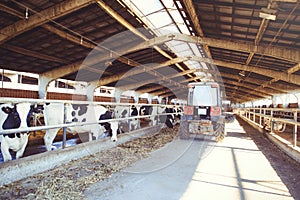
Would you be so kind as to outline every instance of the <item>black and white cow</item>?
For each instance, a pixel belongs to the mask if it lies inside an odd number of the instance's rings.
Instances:
[[[20,128],[28,128],[30,125],[30,119],[34,112],[38,112],[34,106],[29,103],[19,103],[15,104],[0,104],[0,131],[4,130]],[[29,133],[16,133],[12,134],[6,134],[0,135],[1,149],[4,161],[13,160],[9,150],[12,150],[16,152],[16,157],[17,159],[23,156],[23,154],[27,145],[28,141]]]
[[[125,106],[116,106],[114,109],[114,114],[115,118],[124,118],[137,116],[139,115],[138,110],[138,108],[134,105],[129,106],[131,107]],[[135,129],[139,128],[139,119],[135,118],[136,119],[124,120],[120,120],[119,123],[119,132],[127,132],[133,130],[137,130]]]
[[[181,117],[183,114],[183,107],[179,106],[178,106],[174,108],[175,112],[174,117],[175,117],[175,121],[178,120],[176,121],[180,121]]]
[[[64,109],[66,113],[66,123],[79,122],[96,122],[100,119],[111,119],[111,114],[107,108],[103,106],[99,105],[85,104],[68,104],[64,105],[63,103],[46,103],[44,106],[44,117],[45,125],[54,125],[63,124],[64,120]],[[89,141],[91,141],[93,137],[97,138],[101,137],[104,133],[108,132],[112,135],[111,138],[112,141],[117,141],[117,136],[118,122],[110,122],[109,124],[107,123],[75,126],[67,128],[67,131],[74,134],[78,133],[82,133],[89,132]],[[52,146],[53,141],[57,133],[60,128],[46,130],[46,133],[44,137],[45,146],[48,151],[55,147]]]
[[[163,115],[161,119],[160,117],[161,121],[162,122],[166,122],[164,123],[168,126],[166,127],[172,128],[175,126],[173,125],[175,122],[175,115],[174,113],[176,112],[174,108],[170,107],[166,107],[165,110],[166,111],[162,113],[168,113],[168,115]]]
[[[139,119],[137,118],[132,119],[130,120],[131,130],[135,130],[139,128],[140,124],[139,123]],[[133,117],[137,116],[139,115],[138,108],[137,106],[133,105],[131,107],[131,111],[130,116]]]
[[[159,106],[161,105],[155,106],[149,106],[145,105],[147,106],[141,106],[140,110],[140,114],[143,115],[153,115],[149,117],[152,126],[155,125],[157,125],[158,122],[165,123],[169,128],[173,128],[173,123],[174,119],[172,115],[171,114],[167,115],[159,115],[161,114],[174,112],[172,110],[165,106]],[[155,114],[158,114],[158,116],[155,116]]]
[[[174,106],[168,106],[165,111],[167,112],[165,113],[169,113],[171,114],[167,115],[167,119],[169,119],[173,124],[174,126],[177,123],[179,123],[182,115],[183,109],[182,107]]]

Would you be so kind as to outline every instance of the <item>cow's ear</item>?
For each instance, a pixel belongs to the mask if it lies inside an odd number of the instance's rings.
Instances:
[[[7,114],[13,113],[11,112],[13,111],[12,108],[8,107],[2,107],[2,111]]]

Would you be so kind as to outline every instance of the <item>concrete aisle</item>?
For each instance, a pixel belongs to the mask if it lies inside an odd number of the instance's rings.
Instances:
[[[257,147],[251,139],[245,133],[236,120],[234,123],[226,125],[226,130],[228,135],[222,143],[216,143],[197,139],[191,140],[177,140],[167,145],[163,148],[152,153],[150,157],[140,161],[118,173],[114,174],[111,178],[95,184],[89,189],[84,192],[87,199],[128,200],[167,200],[176,199],[192,200],[196,199],[213,200],[227,199],[230,200],[239,199],[244,200],[249,199],[257,200],[276,199],[280,200],[293,199],[287,189],[266,158]]]

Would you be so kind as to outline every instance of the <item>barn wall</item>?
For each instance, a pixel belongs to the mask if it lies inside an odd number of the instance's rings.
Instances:
[[[115,102],[115,98],[113,97],[98,96],[94,96],[94,101],[97,102]]]
[[[56,100],[76,100],[83,101],[87,100],[87,96],[85,95],[70,94],[64,93],[60,93],[48,92],[47,95],[47,99]]]
[[[145,104],[149,103],[148,102],[148,99],[144,98],[139,98],[138,103]]]
[[[38,92],[36,91],[25,90],[13,89],[0,88],[0,97],[22,98],[37,99],[39,98]],[[87,100],[87,99],[86,95],[80,95],[74,94],[62,93],[48,92],[47,95],[47,99],[56,100],[78,100],[83,101]],[[115,102],[115,100],[113,97],[109,97],[95,96],[94,99],[94,101],[101,102]]]
[[[135,103],[135,102],[133,98],[127,99],[129,98],[120,98],[120,103]]]
[[[37,91],[21,90],[13,89],[9,89],[1,88],[0,91],[0,97],[4,97],[19,98],[27,98],[38,99],[38,93]]]

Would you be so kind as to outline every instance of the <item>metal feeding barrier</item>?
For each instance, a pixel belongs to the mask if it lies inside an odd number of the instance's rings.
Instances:
[[[297,147],[297,130],[300,125],[300,109],[298,108],[237,108],[239,109],[235,109],[235,113],[239,114],[242,117],[255,124],[261,128],[263,128],[269,131],[274,134],[276,134],[276,132],[285,132],[286,130],[286,125],[292,125],[293,127],[293,132],[292,130],[293,137],[293,141],[292,143],[293,147]]]
[[[78,122],[66,123],[66,112],[64,108],[64,121],[65,123],[61,124],[44,126],[37,126],[25,128],[9,129],[0,131],[0,135],[6,134],[10,134],[30,132],[58,128],[63,128],[63,148],[67,147],[66,146],[66,139],[67,127],[72,127],[90,125],[103,123],[108,122],[121,121],[135,119],[145,118],[164,115],[168,115],[171,113],[155,113],[152,115],[141,115],[129,117],[121,118],[117,118],[101,120],[97,120],[88,122]],[[128,110],[130,110],[130,106],[135,106],[139,107],[144,106],[152,106],[169,107],[167,106],[181,107],[178,105],[156,104],[151,104],[129,103],[125,103],[103,102],[84,101],[62,100],[51,100],[33,99],[11,98],[1,98],[0,103],[10,103],[14,104],[19,103],[30,103],[33,105],[43,105],[46,103],[64,103],[64,105],[69,104],[99,105],[104,106],[110,106],[114,107],[117,106],[121,106],[128,107]],[[178,113],[181,114],[181,112]]]

